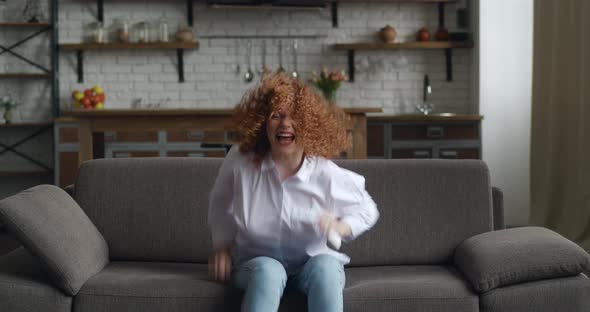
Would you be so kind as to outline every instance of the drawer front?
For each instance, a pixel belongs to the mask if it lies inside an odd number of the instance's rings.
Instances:
[[[455,148],[457,149],[449,148],[444,148],[446,149],[441,149],[439,152],[439,156],[440,158],[449,159],[480,159],[480,156],[479,149],[475,148]]]
[[[167,157],[221,157],[221,158],[225,157],[225,152],[223,151],[168,151],[167,153]]]
[[[71,184],[74,184],[78,171],[78,151],[73,151],[71,152],[58,152],[59,162],[59,180],[58,182],[60,187],[64,187]]]
[[[394,159],[423,159],[432,158],[432,154],[433,154],[431,149],[417,148],[415,149],[392,149],[391,158]]]
[[[127,132],[118,131],[120,132],[113,132],[109,131],[104,133],[104,141],[107,142],[158,142],[158,132],[156,131]]]
[[[384,136],[384,125],[374,124],[367,124],[367,155],[370,157],[385,157]]]
[[[78,132],[78,128],[76,127],[60,127],[58,131],[59,133],[59,143],[78,143],[79,141]]]
[[[158,157],[160,152],[156,151],[113,151],[112,153],[112,157],[115,158],[120,158],[139,157]]]
[[[471,140],[475,140],[479,139],[479,132],[477,124],[406,124],[400,125],[392,124],[392,140]]]
[[[225,140],[225,135],[224,131],[211,131],[195,130],[190,131],[167,131],[167,142],[196,142],[219,143],[223,143]]]

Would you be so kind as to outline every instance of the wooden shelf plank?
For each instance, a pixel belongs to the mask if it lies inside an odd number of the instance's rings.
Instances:
[[[0,79],[4,78],[11,79],[13,78],[18,79],[43,79],[50,78],[52,74],[42,73],[0,73]]]
[[[427,42],[415,42],[393,43],[358,43],[336,44],[332,46],[337,50],[385,50],[408,49],[465,49],[472,48],[474,45],[472,41],[451,42],[445,41],[429,41]]]
[[[113,50],[154,49],[196,49],[199,47],[199,43],[196,41],[194,42],[170,42],[130,43],[90,43],[68,44],[60,44],[60,48],[64,50]]]
[[[44,171],[0,171],[0,177],[8,177],[29,176],[45,176],[52,175],[52,172]]]
[[[413,3],[453,3],[459,1],[457,0],[336,0],[337,2],[348,3],[400,3],[404,2],[409,3],[415,2]]]
[[[62,115],[82,118],[85,117],[121,117],[130,116],[134,117],[139,116],[182,116],[205,115],[215,115],[228,116],[233,114],[233,109],[105,109],[101,110],[91,109],[70,109],[68,110],[62,110]],[[342,108],[344,112],[352,114],[367,113],[377,113],[382,112],[382,108],[371,107],[367,108]]]
[[[10,128],[29,127],[39,127],[48,126],[53,124],[53,122],[19,122],[15,123],[4,123],[0,124],[0,128]]]
[[[42,22],[38,23],[18,22],[0,22],[0,27],[26,27],[37,28],[48,27],[52,25],[49,23]]]
[[[470,114],[463,114],[441,115],[434,114],[432,115],[410,114],[403,114],[399,115],[389,115],[367,116],[367,119],[371,121],[480,121],[484,118],[482,115]]]

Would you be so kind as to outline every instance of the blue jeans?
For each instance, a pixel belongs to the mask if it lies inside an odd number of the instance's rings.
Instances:
[[[288,281],[300,291],[307,295],[308,307],[308,312],[343,312],[343,297],[342,293],[345,282],[345,276],[342,264],[332,256],[326,255],[319,255],[309,259],[303,266],[289,276],[282,264],[275,259],[263,256],[254,258],[243,263],[234,268],[232,272],[232,284],[245,292],[241,308],[241,312],[273,312],[278,310],[281,297]]]

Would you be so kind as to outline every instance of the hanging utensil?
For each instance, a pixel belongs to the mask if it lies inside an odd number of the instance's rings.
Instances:
[[[247,44],[247,69],[244,75],[244,81],[247,83],[251,82],[254,78],[254,73],[251,68],[251,51],[252,45],[250,41],[248,41]]]
[[[293,53],[293,72],[292,70],[291,75],[294,79],[298,79],[299,78],[299,74],[297,68],[297,41],[295,38],[293,41],[292,51]]]
[[[235,43],[235,53],[236,67],[235,72],[236,76],[239,76],[240,72],[241,74],[240,60],[239,56],[240,44],[239,40],[236,40]]]
[[[283,60],[282,58],[283,54],[282,52],[283,48],[282,44],[282,40],[280,40],[278,41],[279,63],[279,67],[277,71],[277,73],[284,73],[285,71],[282,64],[283,64]]]
[[[267,49],[266,40],[263,40],[262,43],[262,53],[261,51],[262,59],[262,63],[261,67],[259,71],[259,74],[261,77],[262,80],[270,71],[266,64]]]

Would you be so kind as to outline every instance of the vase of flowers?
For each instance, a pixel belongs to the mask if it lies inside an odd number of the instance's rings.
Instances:
[[[3,96],[5,97],[0,98],[0,108],[4,108],[4,112],[3,117],[6,124],[11,123],[12,119],[12,109],[16,108],[19,104],[19,103],[8,96]]]
[[[314,86],[319,89],[322,94],[330,104],[335,104],[336,92],[340,86],[342,82],[348,80],[343,70],[337,71],[330,71],[324,67],[320,73],[312,72],[312,77],[311,81]]]

